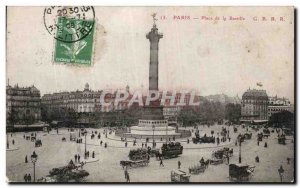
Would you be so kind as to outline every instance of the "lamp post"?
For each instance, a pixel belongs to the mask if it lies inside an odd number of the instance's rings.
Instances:
[[[37,162],[38,156],[35,152],[34,150],[33,153],[31,156],[31,160],[33,164],[34,172],[34,183],[35,181],[35,163]]]
[[[154,134],[155,126],[154,125],[152,126],[153,132],[153,149],[155,146],[154,138]]]
[[[9,149],[9,145],[8,134],[7,135],[7,149]]]
[[[278,170],[278,171],[280,178],[281,183],[282,181],[284,170],[282,166],[282,164]]]
[[[87,134],[87,130],[84,131],[85,141],[85,150],[84,157],[86,160],[86,152],[87,154],[86,147],[86,140]]]
[[[238,137],[239,145],[239,163],[241,163],[241,136]]]

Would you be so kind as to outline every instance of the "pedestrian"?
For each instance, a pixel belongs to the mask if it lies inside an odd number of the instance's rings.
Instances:
[[[237,146],[237,140],[235,143],[235,146]]]
[[[103,143],[101,139],[100,144],[102,147],[102,143]]]
[[[78,163],[80,163],[80,155],[78,153]]]
[[[258,139],[257,144],[259,147],[259,141]]]
[[[189,139],[187,139],[187,144],[189,144]]]
[[[31,175],[29,173],[27,177],[28,182],[31,182]]]
[[[229,136],[228,139],[230,143],[231,138]]]
[[[160,162],[160,166],[163,166],[164,168],[163,160],[161,158]]]
[[[95,152],[93,150],[92,157],[93,158],[95,158]]]
[[[27,182],[28,178],[27,174],[25,174],[24,177],[24,181]]]
[[[142,143],[142,149],[144,147],[144,143]]]
[[[77,162],[77,158],[78,158],[77,154],[74,156],[75,160],[75,164]]]
[[[256,155],[255,160],[258,164],[259,162],[259,157],[257,156]]]
[[[28,163],[27,154],[25,157],[25,163]]]
[[[25,138],[25,133],[23,136],[24,140]]]
[[[267,143],[266,141],[264,147],[267,148]]]
[[[128,171],[126,171],[127,182],[130,182],[130,177]]]
[[[147,158],[148,162],[150,159],[150,155],[148,153]]]
[[[178,161],[178,169],[180,169],[181,163],[182,162]]]
[[[287,164],[290,164],[290,159],[291,158],[287,157]]]
[[[228,166],[229,164],[230,159],[228,154],[226,155],[227,161]]]
[[[15,142],[13,138],[12,142],[13,146]]]
[[[147,143],[145,143],[145,147],[147,147]]]
[[[125,147],[127,147],[127,142],[125,142]]]

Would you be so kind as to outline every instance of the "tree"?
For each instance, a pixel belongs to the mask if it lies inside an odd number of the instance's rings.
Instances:
[[[269,124],[275,127],[283,128],[283,126],[287,128],[292,128],[290,129],[294,130],[294,114],[292,112],[286,111],[282,111],[277,113],[272,114],[270,118],[269,119]]]
[[[239,121],[239,120],[241,116],[241,105],[237,104],[229,103],[225,106],[225,118],[230,121],[233,122]]]

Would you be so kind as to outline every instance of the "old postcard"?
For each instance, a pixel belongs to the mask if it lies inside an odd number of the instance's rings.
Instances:
[[[295,109],[294,20],[294,7],[157,7],[43,6],[8,6],[6,12],[6,143],[6,175],[9,183],[154,183],[295,183]]]

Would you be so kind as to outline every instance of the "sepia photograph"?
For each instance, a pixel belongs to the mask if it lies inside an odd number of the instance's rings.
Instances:
[[[245,183],[296,184],[296,155],[295,106],[296,102],[295,7],[291,6],[67,6],[6,6],[6,26],[5,30],[6,54],[5,64],[6,94],[6,179],[9,184],[22,183],[36,184],[71,183],[81,183],[162,184]]]

